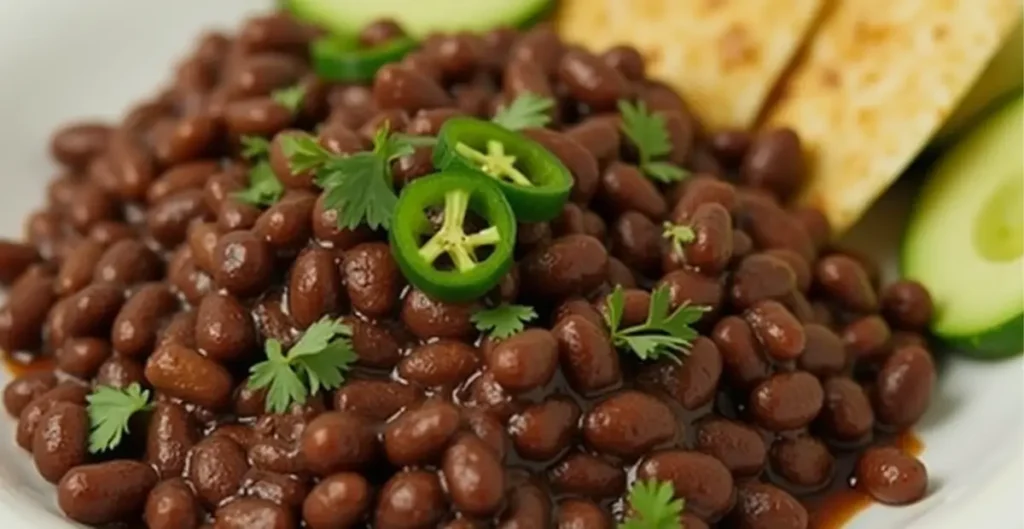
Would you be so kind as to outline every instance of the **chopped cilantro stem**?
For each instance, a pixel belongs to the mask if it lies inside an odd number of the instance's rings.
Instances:
[[[692,242],[696,239],[696,234],[690,226],[673,224],[667,221],[663,223],[663,237],[669,241],[672,247],[672,250],[675,255],[682,255],[684,250],[683,246]]]

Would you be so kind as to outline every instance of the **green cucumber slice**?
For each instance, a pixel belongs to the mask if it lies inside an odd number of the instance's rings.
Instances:
[[[411,36],[422,37],[431,32],[440,31],[483,31],[502,26],[522,27],[542,18],[555,5],[552,0],[374,0],[285,0],[288,9],[297,16],[342,35],[355,34],[371,22],[384,18],[395,19]]]
[[[1020,157],[1024,145],[1024,99],[1018,97],[978,124],[938,161],[919,197],[903,243],[903,275],[922,282],[932,293],[937,310],[931,329],[936,335],[967,354],[984,358],[995,358],[1019,354],[1024,350],[1024,197],[1024,168]]]

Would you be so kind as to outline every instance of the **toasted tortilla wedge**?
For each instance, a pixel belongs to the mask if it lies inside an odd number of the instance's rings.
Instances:
[[[637,47],[645,56],[650,74],[665,81],[679,91],[709,127],[748,127],[753,124],[767,96],[810,30],[825,0],[562,0],[557,20],[558,29],[567,40],[578,42],[592,49],[599,50],[618,44],[630,44]]]
[[[899,175],[945,122],[1021,18],[1021,0],[835,0],[804,55],[779,90],[779,98],[767,113],[764,126],[788,126],[798,131],[810,156],[811,180],[802,199],[824,211],[837,233],[850,226]]]

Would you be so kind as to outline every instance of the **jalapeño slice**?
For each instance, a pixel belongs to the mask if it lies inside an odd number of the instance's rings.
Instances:
[[[450,170],[414,180],[404,187],[398,201],[390,231],[391,249],[398,265],[409,282],[431,297],[444,301],[467,301],[484,295],[498,283],[511,267],[516,236],[516,219],[504,195],[494,182],[466,170]],[[469,212],[485,223],[484,227],[468,233],[464,226]],[[439,207],[442,214],[439,229],[430,219],[429,214]]]
[[[518,133],[491,122],[470,118],[453,118],[446,121],[439,131],[437,145],[434,151],[434,165],[441,169],[467,168],[487,176],[501,188],[519,221],[526,222],[540,222],[550,220],[558,216],[567,200],[573,184],[572,174],[557,157],[540,144]]]
[[[355,39],[336,36],[331,36],[316,40],[309,46],[314,71],[321,77],[329,80],[347,82],[367,82],[372,81],[377,71],[384,65],[399,61],[408,53],[417,47],[418,43],[413,38],[401,37],[372,48],[359,48]]]

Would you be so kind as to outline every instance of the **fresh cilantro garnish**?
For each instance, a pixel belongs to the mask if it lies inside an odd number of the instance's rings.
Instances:
[[[554,99],[543,97],[527,92],[515,98],[508,106],[502,105],[491,121],[508,129],[517,131],[528,128],[537,128],[546,126],[551,120],[548,112],[554,107]]]
[[[125,390],[108,386],[98,386],[86,399],[88,403],[87,409],[91,427],[89,438],[89,453],[98,453],[112,449],[119,445],[124,435],[129,432],[129,420],[135,413],[150,409],[149,399],[150,395],[149,391],[142,390],[138,383],[132,383]]]
[[[681,517],[685,507],[684,499],[674,499],[675,493],[673,483],[666,481],[649,480],[635,482],[629,492],[628,502],[632,510],[629,518],[619,525],[619,529],[682,529]]]
[[[636,147],[639,155],[639,166],[648,176],[663,183],[679,182],[690,174],[684,169],[667,162],[653,160],[671,152],[671,143],[663,116],[649,112],[644,102],[640,101],[634,104],[626,100],[619,100],[618,106],[622,119],[622,130],[630,139]]]
[[[432,136],[407,134],[405,133],[395,133],[391,136],[394,140],[406,143],[414,147],[434,147],[437,143],[437,138]]]
[[[336,389],[344,382],[344,374],[357,358],[350,340],[351,328],[326,316],[308,328],[304,334],[285,356],[282,352],[282,344],[274,339],[268,339],[265,344],[267,359],[252,366],[248,386],[254,389],[267,387],[266,410],[273,413],[281,413],[287,410],[292,403],[302,403],[311,395],[317,394],[321,389]]]
[[[471,320],[479,331],[488,333],[492,338],[503,339],[520,332],[524,329],[524,324],[537,318],[537,312],[530,306],[501,304],[494,308],[477,311],[471,316]]]
[[[306,89],[302,86],[297,84],[292,86],[272,91],[271,98],[294,114],[300,109],[306,94]]]
[[[242,147],[241,155],[246,159],[251,160],[257,160],[269,156],[270,143],[266,138],[259,136],[255,136],[245,135],[240,138],[240,142]]]
[[[699,334],[690,326],[699,320],[709,308],[684,304],[673,312],[669,312],[671,294],[668,286],[662,285],[652,291],[650,301],[647,320],[642,324],[620,329],[625,303],[625,299],[622,287],[618,285],[607,298],[607,309],[604,315],[615,346],[628,348],[642,360],[656,359],[666,357],[678,362],[677,353],[685,351]]]
[[[365,222],[371,229],[389,228],[398,198],[392,187],[391,161],[414,152],[414,146],[400,136],[391,135],[386,124],[375,134],[373,150],[346,155],[339,155],[326,150],[311,135],[290,135],[283,140],[282,147],[292,171],[297,172],[316,170],[316,183],[326,191],[325,206],[336,211],[339,228],[354,229]]]
[[[277,178],[268,160],[260,160],[249,170],[249,185],[246,189],[235,192],[232,196],[241,201],[256,206],[269,206],[277,202],[284,193],[285,188]]]
[[[694,241],[696,237],[695,233],[691,227],[684,225],[678,225],[667,221],[663,223],[663,237],[668,240],[672,247],[674,254],[679,255],[683,255],[683,246]]]

